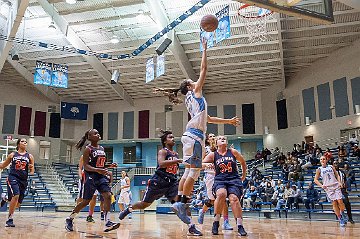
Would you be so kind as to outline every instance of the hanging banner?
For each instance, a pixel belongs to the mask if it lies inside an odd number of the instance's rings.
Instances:
[[[231,35],[230,26],[229,7],[230,6],[227,6],[221,10],[217,13],[215,15],[218,19],[219,23],[217,28],[215,32],[216,36],[216,42],[218,43],[225,39],[229,38]]]
[[[53,64],[52,71],[52,79],[51,86],[55,87],[66,88],[68,87],[68,66],[57,64]]]
[[[156,77],[159,77],[165,73],[165,58],[164,54],[157,56],[157,63],[156,67],[157,65]]]
[[[50,86],[51,84],[51,75],[52,65],[51,63],[47,63],[40,61],[36,61],[36,65],[34,77],[34,84],[38,84]]]
[[[147,60],[146,65],[146,83],[148,83],[154,80],[154,63],[153,58],[151,58]]]
[[[207,39],[207,47],[208,49],[213,47],[214,45],[214,32],[208,32],[204,31],[201,27],[200,30],[200,49],[201,53],[203,51],[202,40],[203,38]]]

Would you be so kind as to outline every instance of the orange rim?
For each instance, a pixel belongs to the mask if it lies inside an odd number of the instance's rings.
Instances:
[[[238,11],[238,15],[244,18],[253,19],[262,18],[270,15],[273,14],[273,11],[269,10],[269,13],[263,15],[255,16],[246,16],[242,14],[241,13],[240,11],[246,8],[253,6],[254,5],[247,4],[245,4],[241,6]]]

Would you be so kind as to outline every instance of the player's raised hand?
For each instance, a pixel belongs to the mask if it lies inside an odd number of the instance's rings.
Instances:
[[[240,125],[240,118],[236,116],[234,117],[229,120],[229,124],[234,125],[232,126],[236,126]]]
[[[206,37],[202,37],[201,40],[202,46],[204,50],[207,50],[207,41]]]

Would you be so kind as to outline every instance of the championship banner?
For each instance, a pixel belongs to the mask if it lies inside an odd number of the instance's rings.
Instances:
[[[154,80],[154,63],[153,58],[149,58],[146,63],[146,83],[148,83]]]
[[[225,39],[229,38],[231,35],[230,26],[229,7],[230,6],[227,6],[221,10],[217,13],[214,15],[218,18],[219,24],[218,22],[218,26],[215,32],[216,36],[216,42],[218,43]]]
[[[157,63],[156,67],[157,65],[156,77],[159,77],[165,73],[165,58],[164,54],[157,56]]]
[[[68,87],[68,66],[57,64],[53,64],[52,71],[52,79],[51,86],[55,87],[66,88]]]
[[[34,77],[34,84],[38,84],[50,86],[51,84],[51,71],[52,65],[51,63],[47,63],[40,61],[36,61],[36,65]]]

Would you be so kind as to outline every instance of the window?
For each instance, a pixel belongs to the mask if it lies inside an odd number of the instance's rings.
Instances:
[[[107,161],[105,162],[109,164],[113,163],[113,147],[104,147],[104,152],[105,150]]]
[[[126,163],[135,163],[137,161],[136,156],[136,146],[127,146],[129,147],[124,147],[123,160],[124,158],[123,162]]]

